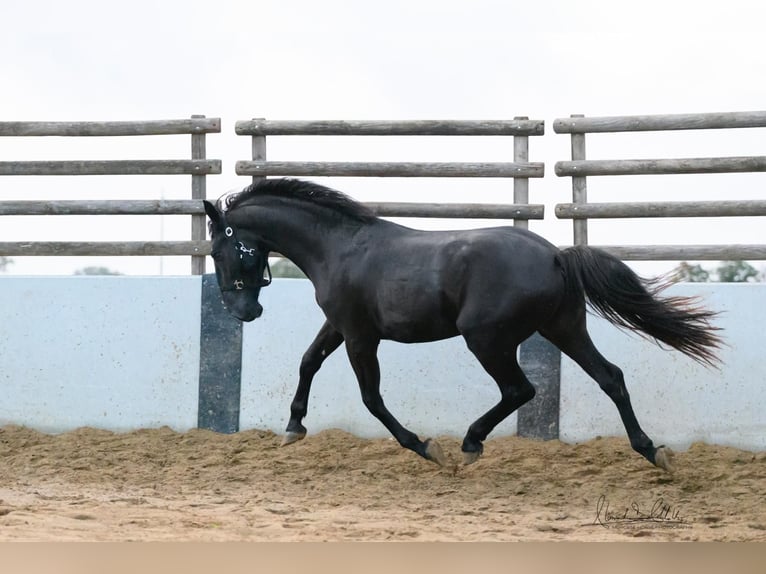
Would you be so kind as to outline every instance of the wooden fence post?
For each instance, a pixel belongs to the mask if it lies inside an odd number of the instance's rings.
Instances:
[[[266,137],[265,135],[252,135],[252,161],[261,161],[265,162],[267,160]],[[265,176],[253,175],[252,178],[252,182],[255,183],[260,180],[265,178]],[[253,121],[257,122],[265,120],[265,118],[254,118]]]
[[[513,159],[514,163],[528,163],[529,159],[529,138],[526,134],[513,136],[514,148],[514,154]],[[513,179],[514,185],[514,204],[529,204],[529,179],[517,177]],[[514,219],[514,226],[524,229],[528,229],[529,224],[527,219]],[[528,116],[516,116],[514,120],[528,120]]]
[[[587,204],[587,181],[586,177],[572,177],[572,183],[573,203],[578,204]],[[573,133],[571,136],[571,156],[573,161],[580,160],[585,160],[586,156],[585,137],[585,133]],[[588,245],[588,223],[587,219],[577,219],[573,221],[573,241],[574,245]],[[569,117],[585,117],[581,114],[574,114]]]
[[[200,133],[192,133],[191,138],[191,147],[192,159],[204,159],[206,156],[206,135],[204,131]],[[204,241],[206,238],[206,219],[204,215],[191,215],[191,237],[192,241]],[[199,200],[206,199],[206,174],[196,175],[192,174],[192,200]],[[191,273],[194,275],[204,275],[206,262],[205,256],[192,256],[191,263]],[[204,115],[192,115],[192,119],[204,118]]]

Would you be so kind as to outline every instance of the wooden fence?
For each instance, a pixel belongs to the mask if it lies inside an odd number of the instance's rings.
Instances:
[[[367,203],[378,215],[389,217],[416,217],[513,219],[516,226],[527,227],[529,219],[543,219],[544,205],[529,203],[529,179],[544,177],[544,163],[529,162],[529,137],[544,135],[544,121],[518,117],[512,120],[484,121],[281,121],[258,119],[235,122],[235,133],[252,138],[252,159],[236,162],[235,173],[256,179],[271,176],[322,177],[429,177],[513,178],[513,203],[492,204],[470,203]],[[203,274],[210,247],[206,239],[204,211],[200,200],[206,196],[206,175],[221,173],[221,160],[206,159],[205,135],[221,131],[220,119],[193,115],[191,119],[135,122],[0,122],[0,137],[94,137],[183,134],[191,135],[191,159],[177,160],[56,161],[0,161],[0,175],[101,175],[178,174],[191,175],[191,198],[187,200],[162,200],[0,201],[0,215],[95,215],[162,214],[191,216],[191,241],[81,242],[0,242],[0,256],[56,255],[187,255],[192,257],[192,274]],[[603,117],[572,116],[554,121],[554,132],[571,135],[572,159],[555,163],[556,176],[572,178],[573,202],[555,205],[556,217],[573,220],[574,244],[588,244],[588,219],[610,218],[766,216],[766,200],[689,201],[679,202],[588,203],[586,178],[605,175],[628,175],[755,172],[766,172],[766,156],[671,159],[637,159],[605,160],[585,159],[585,134],[593,133],[766,127],[766,112],[743,112],[739,113]],[[513,161],[489,163],[429,162],[362,162],[266,161],[266,141],[269,136],[502,136],[513,137]],[[689,245],[633,246],[601,246],[625,260],[681,260],[766,259],[766,245]]]
[[[79,137],[142,136],[191,134],[191,160],[29,161],[0,161],[0,176],[17,175],[191,175],[191,200],[125,200],[0,201],[0,215],[83,215],[170,214],[191,216],[191,241],[84,242],[0,242],[0,256],[82,255],[87,256],[140,255],[189,255],[192,259],[192,274],[202,274],[205,269],[205,257],[209,252],[209,245],[206,239],[205,215],[201,201],[206,196],[206,175],[220,174],[222,170],[221,160],[206,159],[206,133],[220,133],[221,120],[192,115],[191,119],[146,121],[86,122],[0,122],[0,137],[46,137],[50,136]]]
[[[554,207],[557,218],[573,220],[574,244],[588,244],[588,219],[604,218],[709,217],[766,216],[766,200],[689,201],[677,202],[589,203],[587,199],[587,177],[610,175],[689,174],[758,172],[766,172],[766,156],[657,159],[588,160],[585,151],[585,134],[623,132],[749,128],[766,127],[766,111],[750,112],[601,117],[587,117],[576,115],[555,120],[553,125],[555,133],[571,135],[571,161],[560,161],[555,164],[556,176],[572,178],[572,203],[558,204]],[[766,245],[728,245],[599,246],[625,260],[719,260],[766,259]]]
[[[544,205],[528,203],[528,179],[544,177],[544,163],[529,163],[529,136],[544,135],[544,121],[518,117],[512,120],[490,121],[281,121],[258,119],[235,122],[236,134],[252,137],[252,160],[236,162],[237,175],[250,175],[255,180],[268,176],[325,177],[449,177],[514,178],[513,203],[493,204],[459,203],[366,203],[377,215],[389,217],[417,217],[513,219],[516,226],[526,227],[529,219],[543,219]],[[510,136],[514,138],[514,156],[512,162],[481,163],[367,162],[314,162],[266,161],[266,136]]]

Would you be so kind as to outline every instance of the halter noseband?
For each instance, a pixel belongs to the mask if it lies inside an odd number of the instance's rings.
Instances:
[[[263,270],[265,274],[256,285],[247,285],[243,279],[235,279],[230,286],[225,286],[221,287],[221,291],[241,291],[249,289],[260,288],[270,285],[272,281],[272,275],[268,259],[268,254],[265,257],[265,265]],[[238,252],[240,260],[244,260],[245,256],[256,257],[256,248],[249,248],[241,241],[236,238],[234,230],[231,226],[226,226],[224,232],[225,236],[233,239],[235,250]]]

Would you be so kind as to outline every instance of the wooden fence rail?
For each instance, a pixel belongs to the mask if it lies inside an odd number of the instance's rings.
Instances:
[[[0,202],[0,215],[204,215],[203,203],[198,200],[122,200],[103,201],[73,200],[49,201],[18,200]],[[484,218],[501,217],[505,219],[543,219],[543,206],[529,205],[489,204],[473,203],[454,204],[401,202],[367,202],[366,205],[377,215],[383,217],[427,217],[454,218]]]
[[[204,215],[204,210],[202,202],[198,200],[62,200],[44,201],[26,200],[4,201],[0,202],[0,215]]]
[[[189,119],[171,120],[89,122],[0,122],[0,137],[103,137],[126,136],[191,135],[191,158],[184,160],[104,160],[48,161],[0,161],[0,176],[148,175],[191,175],[191,199],[173,201],[159,200],[137,201],[103,200],[81,201],[0,201],[0,215],[87,215],[174,214],[191,216],[191,241],[84,242],[0,242],[0,256],[35,256],[58,255],[81,256],[148,255],[161,256],[174,255],[191,256],[192,274],[202,274],[205,270],[205,256],[210,252],[206,239],[205,216],[201,201],[206,195],[206,175],[222,173],[222,161],[206,158],[206,134],[221,132],[221,118],[207,118],[203,116],[193,116]]]
[[[196,160],[92,160],[80,161],[76,160],[62,161],[0,161],[0,176],[8,176],[13,175],[20,176],[103,175],[201,175],[221,173],[221,160],[212,160],[198,159]]]
[[[203,116],[194,116],[190,119],[170,120],[130,121],[110,121],[100,122],[96,121],[74,122],[60,121],[52,122],[30,121],[0,121],[0,136],[51,136],[74,137],[130,136],[171,135],[218,133],[222,130],[220,118],[207,118]]]
[[[235,134],[253,136],[286,135],[319,136],[323,135],[378,136],[535,136],[544,134],[544,121],[518,118],[511,120],[498,120],[490,121],[454,120],[366,121],[343,120],[321,121],[291,121],[256,119],[235,122]]]
[[[239,175],[248,175],[260,177],[276,176],[381,177],[465,177],[475,178],[480,177],[503,178],[526,177],[544,177],[544,163],[491,163],[421,162],[311,162],[237,161],[235,172]]]
[[[613,132],[660,131],[694,130],[699,129],[725,129],[766,127],[766,111],[754,111],[752,112],[702,113],[690,114],[650,115],[616,116],[588,117],[577,115],[566,118],[560,118],[553,121],[554,133],[563,134],[608,133]]]
[[[513,204],[480,204],[454,203],[447,204],[381,203],[369,204],[376,213],[383,216],[414,217],[452,217],[501,219],[513,219],[516,226],[526,227],[528,219],[543,219],[544,205],[530,205],[528,201],[528,179],[544,177],[544,163],[528,162],[528,137],[544,135],[544,121],[518,117],[511,120],[483,121],[418,120],[408,121],[290,121],[257,119],[235,122],[235,133],[252,137],[252,160],[238,161],[234,168],[238,175],[250,175],[255,180],[269,176],[322,177],[345,177],[514,178]],[[453,162],[356,162],[266,161],[266,136],[510,136],[514,138],[514,156],[512,162],[479,163]]]
[[[483,219],[493,219],[497,218],[518,220],[543,219],[544,213],[544,207],[540,205],[509,204],[448,203],[382,202],[368,202],[364,204],[371,209],[379,217],[421,217]]]
[[[159,241],[85,242],[54,242],[50,241],[20,242],[0,242],[0,253],[12,256],[178,256],[192,255],[203,258],[210,253],[210,243],[205,240],[190,241]]]
[[[600,160],[584,160],[562,161],[557,162],[555,166],[555,173],[559,176],[574,176],[578,177],[593,176],[628,175],[689,174],[726,173],[759,172],[766,172],[766,156],[750,156],[748,157],[688,158],[672,159]]]
[[[574,204],[556,204],[555,213],[558,218],[565,219],[600,219],[664,217],[684,218],[699,217],[730,217],[753,216],[766,216],[766,200],[752,200],[730,201],[723,200],[719,201],[682,202],[678,201],[656,202],[629,202]]]
[[[766,172],[766,156],[654,159],[588,160],[585,154],[585,134],[600,133],[710,129],[766,128],[766,111],[708,114],[686,114],[643,116],[620,116],[587,118],[579,115],[556,119],[553,124],[555,133],[571,134],[572,160],[555,162],[556,176],[572,178],[572,203],[556,204],[555,215],[563,219],[573,219],[574,244],[588,244],[588,218],[696,217],[766,216],[766,201],[749,200],[662,202],[589,203],[587,199],[587,177],[595,176]],[[626,260],[710,260],[733,259],[766,259],[766,245],[666,245],[662,246],[599,246]]]

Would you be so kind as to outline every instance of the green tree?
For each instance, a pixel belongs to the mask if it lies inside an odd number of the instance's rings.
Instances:
[[[685,282],[710,282],[710,273],[698,264],[691,265],[684,261],[679,264],[673,271],[673,275],[677,278],[678,281]]]
[[[119,272],[115,271],[103,266],[89,266],[76,270],[73,275],[123,275]]]
[[[718,282],[756,282],[761,280],[761,275],[754,267],[745,261],[726,261],[716,268]]]
[[[285,258],[281,258],[270,264],[273,277],[288,278],[301,278],[305,279],[306,275],[293,263],[289,260]]]
[[[724,261],[713,271],[708,271],[698,264],[692,265],[686,262],[682,262],[673,270],[672,274],[678,281],[687,282],[724,282],[729,283],[754,282],[766,280],[766,276],[751,265],[745,261]]]

